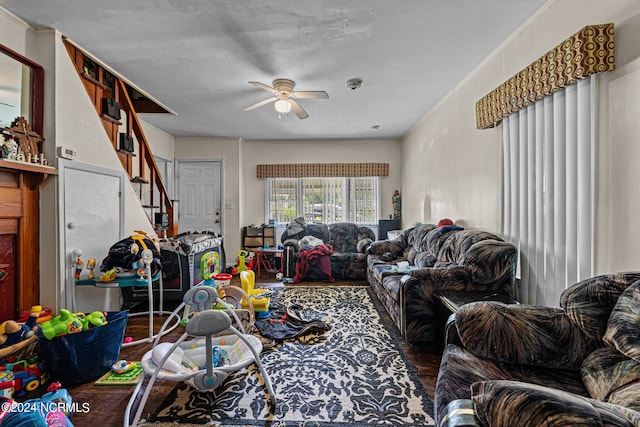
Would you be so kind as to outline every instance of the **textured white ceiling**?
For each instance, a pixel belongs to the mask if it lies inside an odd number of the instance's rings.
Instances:
[[[248,140],[307,139],[397,138],[410,129],[441,99],[503,41],[544,4],[545,0],[279,0],[6,0],[0,5],[35,26],[55,28],[178,115],[143,115],[145,120],[173,135],[242,137]],[[280,119],[271,104],[246,113],[243,108],[272,95],[247,83],[257,81],[270,85],[275,78],[287,78],[296,81],[296,90],[325,90],[331,95],[329,100],[303,99],[299,103],[311,116],[301,121],[293,113]],[[363,79],[362,88],[356,91],[347,91],[346,82],[355,77]]]

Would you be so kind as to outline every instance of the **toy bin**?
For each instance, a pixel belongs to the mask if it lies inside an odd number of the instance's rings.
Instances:
[[[44,337],[39,330],[38,335],[38,342],[45,369],[52,381],[60,381],[64,388],[85,383],[96,379],[110,370],[112,365],[118,361],[128,319],[128,311],[107,313],[107,324],[77,333],[59,336],[50,340]]]

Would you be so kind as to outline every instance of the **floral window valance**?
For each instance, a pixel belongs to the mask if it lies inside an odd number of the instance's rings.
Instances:
[[[586,26],[553,49],[505,82],[481,99],[476,104],[476,120],[478,129],[492,128],[504,117],[556,91],[592,74],[615,70],[615,51],[614,24],[604,24]]]
[[[290,178],[313,177],[355,177],[378,176],[388,176],[389,172],[389,163],[302,163],[300,164],[261,164],[257,165],[257,178]]]

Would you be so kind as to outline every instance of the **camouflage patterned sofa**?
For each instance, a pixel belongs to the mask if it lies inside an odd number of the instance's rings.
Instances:
[[[573,285],[562,293],[559,308],[521,305],[506,305],[495,302],[478,302],[465,305],[459,309],[449,329],[449,341],[442,358],[435,394],[436,425],[440,425],[448,403],[458,399],[471,399],[478,424],[484,426],[640,426],[640,272],[628,272],[594,277]]]
[[[283,244],[295,246],[297,251],[300,250],[298,242],[306,236],[313,236],[332,246],[333,252],[330,256],[331,272],[334,279],[366,280],[367,260],[366,250],[375,237],[375,233],[370,228],[350,223],[319,224],[311,223],[307,224],[300,218],[289,224],[282,235],[281,240]],[[309,280],[322,280],[326,277],[321,271],[311,268],[305,277]]]
[[[441,227],[431,224],[422,224],[406,230],[398,239],[373,242],[369,248],[367,280],[407,341],[415,345],[433,346],[434,337],[440,334],[434,333],[435,317],[435,306],[434,293],[440,291],[492,291],[508,297],[512,297],[517,249],[494,234],[476,230],[464,230],[454,226]],[[399,261],[409,261],[410,272],[396,271]]]

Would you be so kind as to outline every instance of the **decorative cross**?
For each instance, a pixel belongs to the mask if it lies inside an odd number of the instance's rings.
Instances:
[[[40,135],[31,129],[31,126],[24,117],[17,117],[12,123],[10,127],[4,128],[4,133],[13,136],[18,142],[20,148],[24,153],[26,158],[32,158],[41,153],[39,147],[43,139]]]

